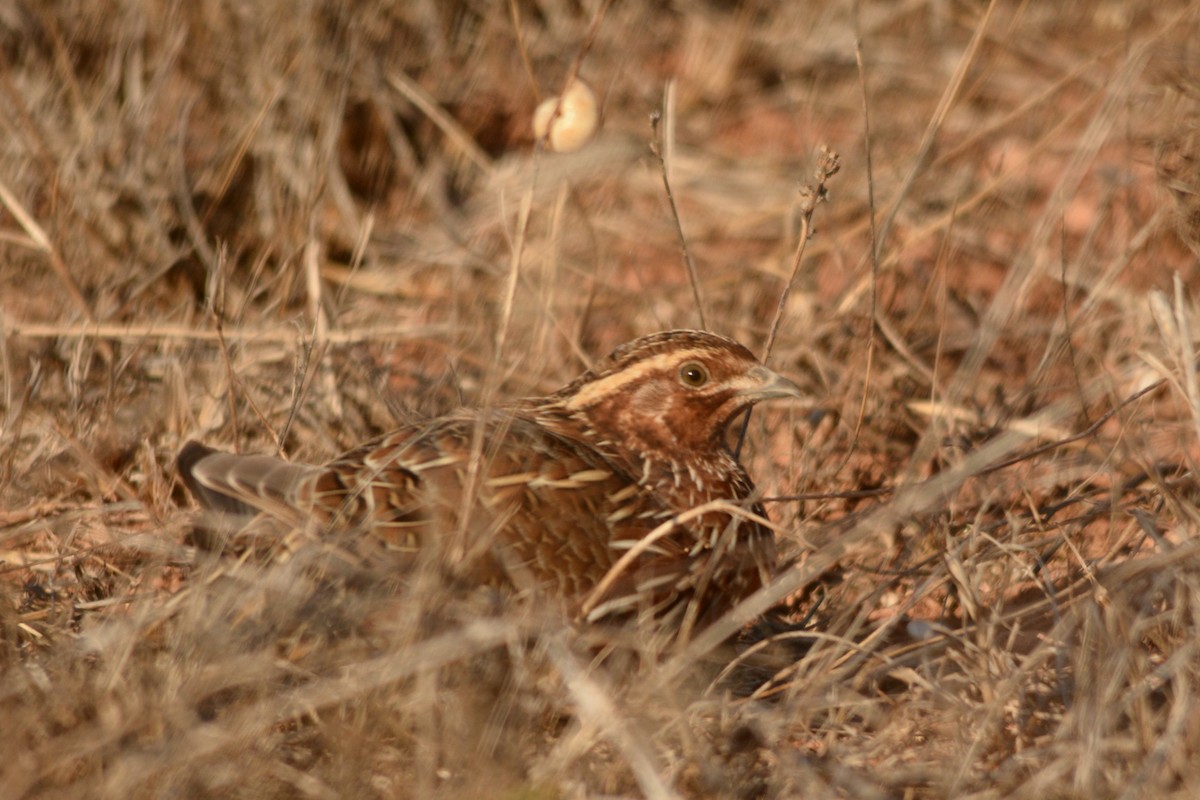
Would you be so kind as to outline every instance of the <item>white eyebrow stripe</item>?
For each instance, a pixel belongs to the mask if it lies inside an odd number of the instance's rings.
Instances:
[[[712,355],[712,348],[703,347],[662,353],[586,384],[583,389],[570,398],[566,405],[567,410],[575,411],[588,407],[601,399],[642,378],[647,374],[661,370],[672,363],[681,363],[689,359]]]

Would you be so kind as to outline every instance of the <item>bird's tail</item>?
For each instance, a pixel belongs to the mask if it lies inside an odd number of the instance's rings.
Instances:
[[[250,516],[263,512],[291,522],[296,515],[295,498],[298,487],[314,473],[314,467],[290,463],[277,458],[259,455],[241,455],[222,452],[190,440],[182,448],[176,460],[178,473],[187,488],[204,508],[223,514]]]

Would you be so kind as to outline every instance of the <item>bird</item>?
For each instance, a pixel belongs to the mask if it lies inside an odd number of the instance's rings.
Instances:
[[[258,516],[325,535],[370,536],[411,559],[426,559],[457,579],[510,589],[559,606],[571,620],[589,622],[635,617],[678,629],[706,625],[766,584],[778,566],[774,535],[751,478],[728,445],[726,429],[736,416],[762,400],[805,397],[798,385],[765,366],[743,344],[707,331],[672,330],[643,336],[621,345],[574,380],[549,395],[478,409],[465,409],[404,426],[377,437],[321,465],[296,464],[272,456],[232,454],[190,440],[177,455],[177,474],[202,507],[219,516]]]

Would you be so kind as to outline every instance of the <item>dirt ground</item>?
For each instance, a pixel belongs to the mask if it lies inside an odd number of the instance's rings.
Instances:
[[[1189,798],[1200,795],[1200,389],[1195,341],[1200,270],[1200,3],[1125,2],[578,2],[20,0],[0,5],[0,736],[0,798],[240,797]],[[676,651],[597,663],[587,632],[368,569],[331,583],[308,555],[265,545],[211,553],[191,533],[196,511],[172,467],[183,441],[321,461],[389,427],[483,400],[540,394],[562,385],[617,344],[653,330],[703,326],[738,339],[811,393],[811,403],[766,406],[753,414],[742,458],[764,494],[788,566],[750,612],[780,601],[809,627],[736,652],[701,638]],[[595,88],[603,118],[596,137],[574,153],[550,152],[534,141],[533,110],[575,74]],[[815,172],[832,151],[842,167],[818,188]]]

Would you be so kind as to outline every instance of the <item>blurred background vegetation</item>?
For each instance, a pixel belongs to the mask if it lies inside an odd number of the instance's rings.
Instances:
[[[16,0],[0,6],[0,722],[10,746],[0,770],[0,795],[15,797],[299,796],[1192,797],[1198,792],[1196,436],[1195,291],[1200,272],[1200,5],[1177,2],[599,2]],[[340,595],[312,578],[303,559],[207,558],[187,538],[189,510],[170,463],[185,438],[321,460],[399,422],[478,401],[489,374],[507,397],[558,387],[616,344],[649,331],[700,324],[675,230],[680,224],[697,267],[707,324],[761,352],[799,244],[799,186],[811,180],[822,144],[842,155],[768,361],[819,397],[817,413],[777,407],[755,412],[746,456],[793,560],[797,609],[820,595],[819,643],[786,671],[769,701],[684,682],[664,691],[658,664],[592,675],[571,632],[531,633],[527,621],[450,605],[428,633],[428,610],[399,604],[385,577]],[[585,149],[562,155],[535,148],[532,111],[577,69],[601,97],[603,128]],[[680,219],[672,217],[651,143],[660,135]]]

